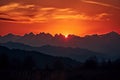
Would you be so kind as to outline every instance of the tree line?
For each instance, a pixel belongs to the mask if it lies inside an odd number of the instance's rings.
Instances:
[[[11,60],[9,56],[5,54],[1,54],[0,57],[0,80],[102,80],[112,80],[117,79],[115,80],[120,80],[120,75],[119,77],[120,71],[120,59],[117,59],[113,61],[109,60],[98,61],[97,57],[91,57],[84,62],[82,62],[78,65],[73,67],[74,66],[70,67],[66,66],[65,65],[61,60],[57,59],[51,65],[45,64],[47,65],[43,68],[38,67],[35,62],[32,56],[27,56],[22,60],[21,60],[17,58],[12,58]]]

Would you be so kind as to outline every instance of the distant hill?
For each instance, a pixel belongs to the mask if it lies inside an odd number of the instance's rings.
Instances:
[[[34,47],[27,45],[21,44],[23,43],[8,42],[6,43],[1,43],[0,45],[3,46],[7,47],[11,49],[18,49],[30,51],[36,51],[44,53],[48,55],[59,56],[63,57],[67,57],[71,58],[75,60],[82,61],[84,61],[90,57],[96,56],[97,57],[101,59],[103,58],[108,59],[109,58],[113,58],[113,60],[116,56],[111,55],[106,53],[107,54],[103,53],[100,53],[92,51],[85,49],[78,48],[64,47],[59,47],[47,45],[39,47]]]
[[[36,47],[40,47],[46,45],[54,46],[65,47],[80,48],[89,50],[95,52],[108,54],[113,55],[111,54],[116,54],[116,55],[120,54],[120,34],[117,33],[113,31],[105,34],[100,35],[94,34],[96,35],[87,35],[84,37],[77,36],[73,35],[68,35],[68,38],[65,38],[65,36],[61,34],[57,34],[54,36],[50,35],[52,34],[46,33],[34,34],[32,32],[28,34],[26,34],[23,36],[16,35],[12,34],[10,34],[3,36],[0,37],[0,43],[5,43],[10,41],[11,42],[23,43],[23,44],[32,46]]]
[[[49,55],[34,51],[29,51],[17,49],[11,49],[1,46],[0,47],[0,55],[4,54],[8,56],[9,58],[13,59],[17,58],[15,59],[20,59],[22,62],[26,57],[30,57],[28,56],[32,57],[32,58],[35,62],[38,67],[45,68],[47,64],[48,65],[50,66],[53,65],[54,62],[58,60],[60,61],[67,67],[77,66],[79,63],[80,65],[80,63],[76,61],[66,57],[57,57]]]

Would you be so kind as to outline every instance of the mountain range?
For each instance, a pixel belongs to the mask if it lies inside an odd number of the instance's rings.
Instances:
[[[17,49],[31,51],[35,51],[45,53],[45,54],[55,56],[68,57],[72,59],[80,61],[84,61],[90,57],[97,56],[95,57],[99,57],[103,58],[108,56],[105,56],[105,54],[95,52],[85,49],[78,48],[64,47],[59,47],[47,45],[39,47],[34,47],[27,45],[21,44],[23,43],[8,42],[6,43],[1,43],[0,45],[3,46],[7,47],[11,49]]]
[[[10,33],[4,36],[0,36],[0,43],[5,43],[10,41],[13,42],[23,43],[24,44],[36,47],[44,46],[45,45],[58,46],[62,47],[66,47],[81,48],[86,49],[97,52],[103,53],[116,54],[120,53],[120,34],[119,34],[116,32],[113,31],[105,34],[99,35],[96,34],[92,35],[87,35],[84,37],[82,37],[74,35],[68,35],[68,36],[66,39],[65,36],[61,34],[57,34],[54,36],[52,36],[52,35],[48,33],[43,33],[45,32],[38,34],[36,34],[36,35],[31,32],[32,33],[26,34],[23,36],[15,35]]]
[[[68,36],[66,39],[65,36],[61,34],[57,34],[54,36],[48,33],[44,33],[36,34],[36,35],[32,33],[26,34],[23,36],[16,35],[12,34],[8,34],[0,37],[0,45],[5,46],[12,49],[19,49],[24,50],[35,51],[42,52],[49,55],[58,56],[63,56],[71,58],[79,61],[84,60],[91,56],[97,56],[101,58],[113,58],[111,59],[118,58],[120,55],[120,34],[117,33],[113,31],[108,33],[100,35],[94,34],[96,35],[88,35],[84,37],[77,36],[73,35],[68,35]]]

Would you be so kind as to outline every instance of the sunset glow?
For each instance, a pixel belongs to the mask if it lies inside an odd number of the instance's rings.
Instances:
[[[65,38],[68,38],[68,35],[65,35]]]
[[[40,0],[34,0],[36,1],[29,0],[29,2],[23,1],[22,2],[18,0],[10,1],[7,2],[3,0],[1,0],[0,3],[0,35],[4,35],[9,33],[13,33],[23,35],[26,33],[33,32],[36,34],[43,32],[49,33],[53,35],[58,34],[60,33],[64,35],[73,34],[77,35],[82,36],[89,34],[98,34],[105,33],[111,31],[115,31],[120,33],[120,22],[119,24],[120,18],[120,5],[117,3],[120,3],[120,1],[116,0],[112,1],[113,0],[108,1],[86,0],[70,0],[69,4],[68,5],[67,0],[63,1],[59,0],[53,0],[52,2],[49,0],[44,0],[46,1]]]

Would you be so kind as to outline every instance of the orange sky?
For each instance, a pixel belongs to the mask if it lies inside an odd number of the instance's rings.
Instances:
[[[4,35],[8,33],[11,33],[18,34],[22,35],[26,33],[33,32],[37,34],[37,33],[44,32],[53,34],[53,35],[57,33],[61,33],[65,35],[72,34],[83,36],[89,34],[99,34],[108,32],[112,31],[116,31],[120,33],[120,9],[120,4],[119,6],[120,1],[118,0],[51,0],[53,1],[49,0],[15,0],[0,0],[0,35]]]

